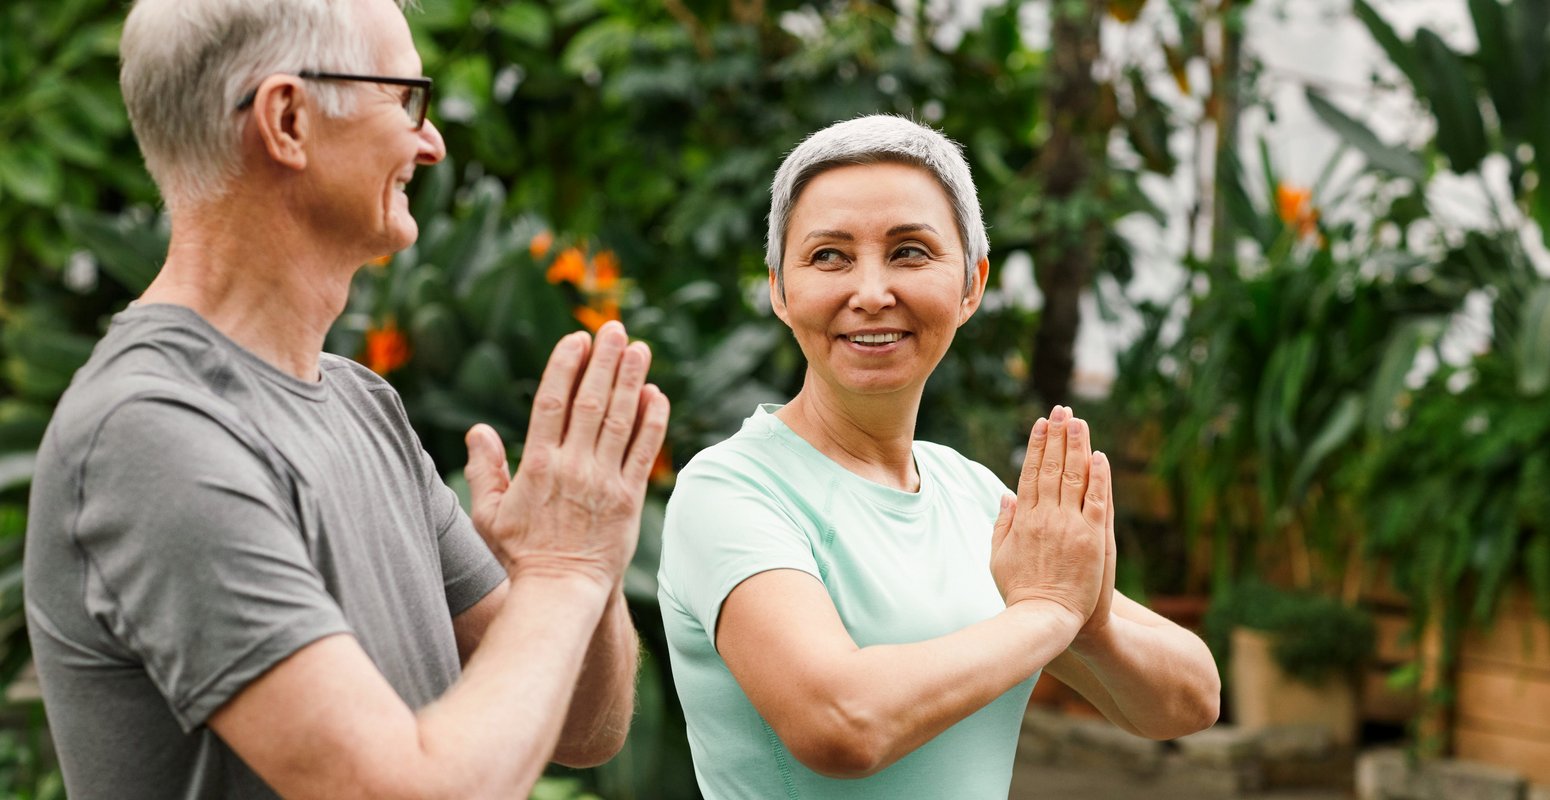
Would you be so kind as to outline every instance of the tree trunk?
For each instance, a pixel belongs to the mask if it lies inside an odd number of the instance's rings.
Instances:
[[[1080,322],[1079,298],[1090,280],[1103,240],[1102,198],[1105,184],[1107,142],[1115,114],[1106,104],[1104,90],[1093,77],[1093,66],[1100,53],[1099,28],[1107,3],[1078,0],[1056,0],[1053,4],[1052,46],[1049,89],[1045,95],[1043,118],[1049,122],[1051,136],[1041,149],[1037,164],[1043,193],[1041,218],[1033,250],[1037,281],[1045,299],[1035,346],[1029,387],[1041,403],[1068,403],[1074,362],[1074,346]]]

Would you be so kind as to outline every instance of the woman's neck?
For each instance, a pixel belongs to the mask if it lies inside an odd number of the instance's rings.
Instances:
[[[775,413],[778,418],[817,450],[849,471],[874,482],[908,492],[919,491],[920,477],[914,461],[912,447],[921,394],[920,386],[898,393],[858,396],[835,391],[809,370],[802,390],[786,405]]]

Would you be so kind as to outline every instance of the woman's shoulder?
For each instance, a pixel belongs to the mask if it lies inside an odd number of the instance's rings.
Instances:
[[[918,466],[932,472],[939,480],[953,488],[961,490],[977,490],[991,493],[997,496],[1008,492],[1006,485],[990,468],[960,453],[952,447],[932,442],[917,440],[914,444],[914,451]]]

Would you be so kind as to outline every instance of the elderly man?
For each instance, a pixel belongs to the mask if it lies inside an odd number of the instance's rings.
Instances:
[[[485,425],[468,433],[471,521],[421,449],[395,392],[371,372],[320,350],[359,264],[412,243],[418,233],[403,190],[417,167],[443,158],[443,140],[424,116],[430,90],[401,10],[390,0],[137,0],[123,30],[122,86],[137,138],[173,218],[171,250],[155,283],[112,326],[61,402],[39,456],[26,554],[27,613],[47,707],[71,798],[268,797],[523,797],[551,758],[572,765],[598,764],[619,750],[632,713],[637,644],[619,586],[634,548],[646,478],[665,431],[668,401],[645,380],[651,354],[615,324],[560,340],[541,379],[521,467],[510,477],[499,438]]]

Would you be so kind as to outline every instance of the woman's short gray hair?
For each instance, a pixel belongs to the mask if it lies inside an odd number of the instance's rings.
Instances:
[[[377,57],[355,17],[360,3],[353,0],[135,0],[121,35],[121,88],[133,128],[148,169],[170,208],[202,204],[221,197],[240,171],[238,145],[244,119],[235,106],[268,75],[305,70],[372,73]],[[323,114],[336,117],[352,113],[355,94],[344,84],[313,82],[307,87]]]
[[[938,131],[902,117],[890,115],[870,115],[836,123],[811,134],[790,153],[778,169],[771,187],[771,206],[766,253],[767,267],[775,273],[780,291],[784,294],[782,262],[792,211],[802,190],[816,175],[839,166],[880,163],[902,163],[924,168],[940,182],[951,204],[965,254],[965,290],[972,286],[973,267],[988,255],[989,243],[971,173],[960,146]]]

